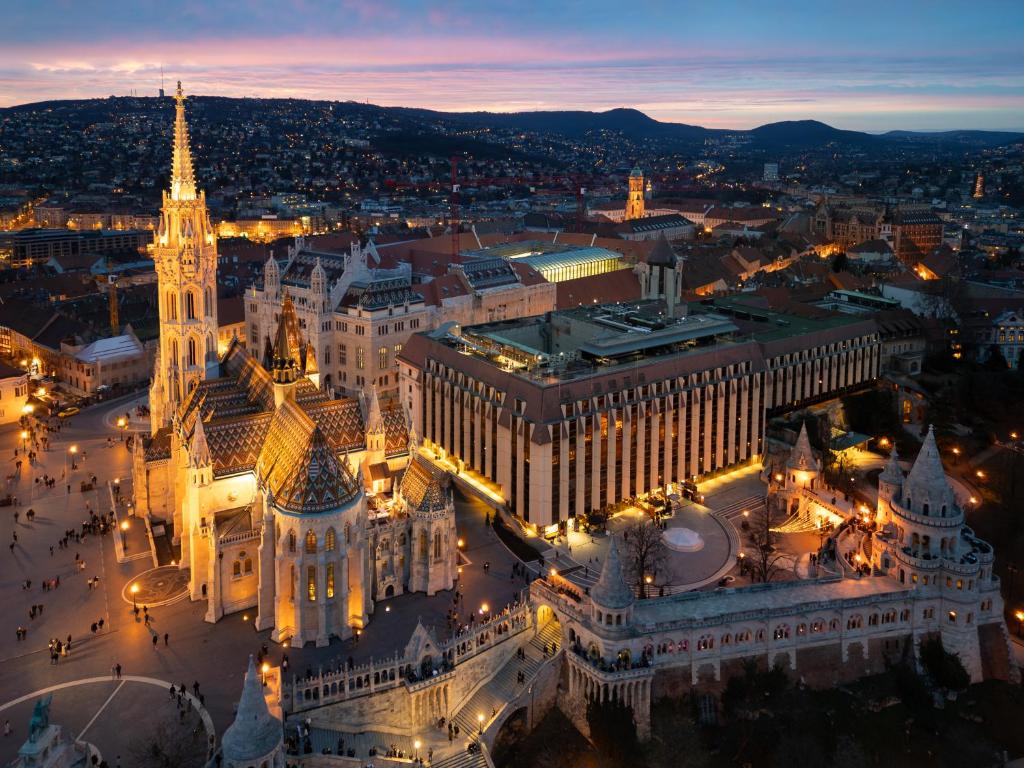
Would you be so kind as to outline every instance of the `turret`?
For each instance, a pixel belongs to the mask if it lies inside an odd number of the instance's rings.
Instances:
[[[590,592],[593,613],[592,617],[597,623],[607,627],[620,627],[628,625],[631,620],[634,597],[633,591],[626,582],[618,551],[617,538],[612,534],[608,552],[599,579]]]
[[[892,513],[891,502],[900,500],[904,478],[898,462],[898,454],[894,444],[888,460],[878,479],[878,498],[876,514],[876,520],[881,526],[890,521]]]
[[[310,274],[310,288],[313,300],[316,304],[319,314],[327,310],[327,275],[321,264],[319,257],[317,257],[313,268]]]
[[[272,298],[276,298],[278,294],[280,286],[280,270],[275,258],[271,254],[264,266],[264,290],[266,295]]]
[[[810,444],[805,421],[801,426],[797,440],[786,463],[786,483],[788,487],[801,487],[814,488],[821,469],[819,461],[816,457]]]
[[[251,655],[234,721],[222,736],[223,768],[246,768],[257,765],[278,768],[284,767],[283,734],[282,722],[269,711],[263,692],[263,686]]]

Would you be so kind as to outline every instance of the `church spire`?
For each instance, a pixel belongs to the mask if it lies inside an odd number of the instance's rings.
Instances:
[[[188,127],[185,115],[185,98],[180,81],[178,81],[175,97],[176,105],[171,181],[171,200],[195,200],[197,196],[196,187],[189,141]]]

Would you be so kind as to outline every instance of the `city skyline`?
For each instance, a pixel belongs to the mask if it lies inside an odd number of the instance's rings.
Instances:
[[[355,2],[248,3],[242,13],[226,4],[184,4],[170,13],[156,3],[143,3],[126,14],[120,3],[104,2],[84,6],[14,1],[6,11],[7,22],[0,34],[0,107],[52,99],[157,94],[162,66],[167,90],[180,78],[192,94],[349,100],[452,111],[636,108],[659,120],[740,129],[788,119],[818,119],[841,128],[864,130],[1024,129],[1024,56],[1015,42],[1024,14],[1011,3],[947,4],[937,9],[914,4],[893,8],[876,3],[858,6],[856,13],[797,2],[761,15],[739,2],[710,7],[655,4],[626,17],[617,5],[567,3],[552,9],[498,2],[482,9],[456,2],[429,7],[397,2],[381,8]]]

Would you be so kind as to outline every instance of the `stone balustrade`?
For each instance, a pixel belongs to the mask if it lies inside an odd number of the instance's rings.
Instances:
[[[292,713],[404,686],[411,692],[419,692],[453,675],[455,666],[517,635],[532,625],[529,604],[520,601],[491,616],[488,620],[463,631],[438,644],[442,656],[429,675],[424,674],[421,658],[408,658],[398,652],[384,660],[371,660],[365,664],[349,667],[340,657],[332,667],[320,667],[315,675],[301,678],[294,677],[289,691],[284,692],[282,705],[286,712]]]

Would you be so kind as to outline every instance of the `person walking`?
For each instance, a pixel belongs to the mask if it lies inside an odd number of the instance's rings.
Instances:
[[[169,644],[169,633],[165,632],[163,636],[165,646],[166,648]]]
[[[4,725],[4,737],[10,736],[11,732],[10,720],[5,720]]]
[[[116,670],[116,677],[117,679],[121,679],[122,675],[122,666],[118,663],[115,668]]]
[[[157,648],[158,642],[158,635],[154,634],[152,638],[152,645],[154,650],[158,649]],[[148,616],[147,618],[147,624],[148,622]]]

